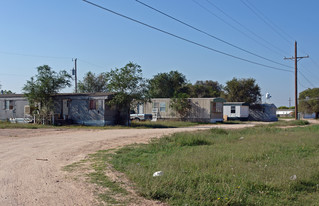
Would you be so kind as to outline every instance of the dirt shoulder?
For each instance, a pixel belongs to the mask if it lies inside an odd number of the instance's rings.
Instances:
[[[247,124],[201,125],[196,127],[188,128],[158,129],[125,129],[103,130],[79,130],[69,129],[65,130],[51,129],[0,129],[0,205],[93,205],[95,198],[92,189],[81,181],[74,181],[74,179],[68,177],[68,173],[62,170],[63,167],[72,163],[83,159],[89,154],[97,151],[121,147],[125,145],[136,143],[146,143],[152,138],[157,138],[161,136],[184,131],[188,132],[208,129],[214,127],[228,129],[237,129],[247,127],[253,127],[255,123]]]

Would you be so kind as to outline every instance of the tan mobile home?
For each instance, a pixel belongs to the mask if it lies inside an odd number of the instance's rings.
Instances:
[[[202,122],[214,122],[223,121],[223,103],[225,100],[221,98],[189,98],[191,105],[191,109],[189,114],[186,118],[187,121]],[[170,107],[170,103],[171,99],[169,98],[155,98],[150,100],[152,101],[145,104],[143,108],[145,114],[153,114],[153,118],[166,120],[171,119],[180,119],[179,115]]]

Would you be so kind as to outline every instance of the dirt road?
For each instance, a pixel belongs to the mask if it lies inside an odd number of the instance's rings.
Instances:
[[[0,206],[17,205],[92,205],[94,200],[94,196],[84,183],[78,182],[70,178],[66,178],[66,172],[62,171],[62,167],[85,158],[85,156],[98,150],[120,147],[129,144],[147,142],[152,138],[183,131],[192,131],[206,129],[213,127],[217,127],[231,129],[254,126],[254,124],[246,124],[242,125],[213,125],[188,128],[160,129],[128,129],[106,130],[66,130],[44,129],[0,129]]]

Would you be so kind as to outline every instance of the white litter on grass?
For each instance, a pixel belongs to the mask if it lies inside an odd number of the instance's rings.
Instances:
[[[243,140],[244,138],[245,137],[240,137],[239,140]]]
[[[162,176],[164,173],[162,171],[158,171],[154,173],[153,176],[154,177]]]
[[[292,175],[290,178],[290,180],[296,180],[297,178],[297,176],[296,175]]]

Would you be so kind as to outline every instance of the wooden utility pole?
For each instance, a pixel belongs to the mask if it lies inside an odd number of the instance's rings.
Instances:
[[[75,66],[74,70],[75,82],[75,93],[77,93],[77,58],[75,58]]]
[[[295,56],[290,58],[286,58],[286,57],[283,59],[288,60],[286,59],[293,60],[295,61],[295,119],[298,120],[298,83],[297,79],[298,73],[297,66],[298,60],[302,59],[303,58],[309,58],[309,55],[301,57],[298,57],[297,54],[297,41],[295,41]]]

